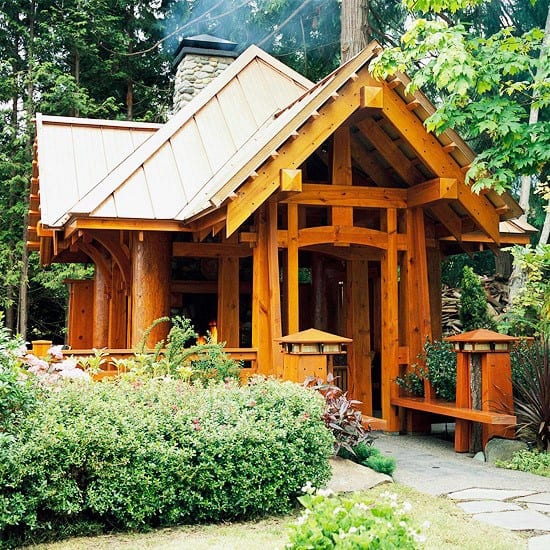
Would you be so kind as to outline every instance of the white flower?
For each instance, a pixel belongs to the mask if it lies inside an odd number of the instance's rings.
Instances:
[[[336,515],[341,512],[345,512],[345,509],[343,507],[337,506],[333,511],[333,515]]]
[[[318,489],[316,494],[324,497],[328,497],[334,494],[334,491],[329,488],[325,489]]]
[[[369,508],[365,503],[361,502],[357,503],[354,506],[360,509],[365,511],[369,510]]]
[[[412,508],[412,506],[409,501],[405,501],[403,504],[403,511],[406,512],[410,512]]]
[[[428,529],[431,525],[430,521],[424,521],[422,525],[424,529],[425,528]]]
[[[355,526],[351,526],[349,530],[349,532],[350,534],[355,533],[357,532],[357,528]]]
[[[310,481],[307,481],[306,483],[301,489],[303,493],[311,494],[315,492],[315,488],[312,485]]]

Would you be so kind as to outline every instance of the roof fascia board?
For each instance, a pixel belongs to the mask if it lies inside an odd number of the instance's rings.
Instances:
[[[270,55],[255,46],[250,46],[216,79],[212,83],[204,92],[198,95],[191,101],[161,128],[115,168],[72,207],[67,212],[75,215],[87,214],[99,207],[101,203],[123,183],[149,158],[167,141],[177,132],[181,126],[203,107],[248,65],[258,58],[279,70],[306,88],[313,86],[311,82],[283,64],[277,61]],[[55,225],[62,225],[65,216],[56,221]]]

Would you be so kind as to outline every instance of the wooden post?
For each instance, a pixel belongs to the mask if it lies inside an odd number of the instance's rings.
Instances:
[[[347,264],[347,282],[348,290],[346,294],[347,328],[347,335],[354,340],[348,351],[348,389],[352,398],[362,402],[362,413],[372,417],[371,345],[370,340],[369,288],[368,260],[349,260]]]
[[[109,302],[111,278],[109,274],[106,273],[96,265],[95,270],[94,295],[94,305],[93,347],[98,348],[108,347],[109,341]]]
[[[217,319],[218,335],[219,341],[224,341],[228,347],[240,347],[239,318],[239,257],[234,257],[224,256],[219,259],[218,282],[218,310]]]
[[[277,213],[278,204],[274,201],[270,201],[268,205],[267,249],[269,294],[269,307],[268,311],[270,322],[270,336],[271,356],[273,372],[282,377],[283,363],[282,353],[275,339],[282,337],[281,302],[280,275],[279,264]]]
[[[352,185],[352,180],[351,140],[350,131],[348,127],[340,127],[334,132],[333,139],[332,178],[332,185]],[[336,207],[332,206],[332,225],[353,226],[353,207]]]
[[[312,280],[313,302],[313,313],[312,326],[320,330],[326,330],[327,313],[326,289],[324,267],[324,257],[316,253],[312,254]]]
[[[252,300],[252,347],[257,349],[258,363],[258,374],[272,374],[271,363],[272,347],[271,342],[269,312],[269,283],[268,274],[266,209],[263,205],[256,213],[256,222],[257,240],[253,252],[253,277]]]
[[[298,236],[298,204],[287,204],[288,213],[287,211],[288,220],[287,225],[288,229],[287,262],[286,270],[287,274],[287,330],[288,334],[293,334],[299,331],[299,259]]]
[[[128,337],[129,301],[128,290],[128,286],[124,281],[123,276],[117,263],[113,262],[112,264],[111,281],[110,285],[111,293],[109,304],[109,318],[108,347],[114,349],[124,349],[129,346]]]
[[[382,298],[381,302],[382,316],[382,351],[381,355],[382,371],[381,387],[382,407],[382,415],[387,423],[387,431],[394,432],[399,431],[399,419],[396,409],[392,406],[390,401],[392,397],[397,396],[397,386],[394,380],[398,374],[398,275],[397,238],[397,211],[393,208],[387,210],[386,229],[388,236],[388,247],[382,258],[381,266],[382,270]]]
[[[165,232],[139,231],[132,234],[131,249],[132,273],[131,302],[131,342],[132,348],[138,346],[145,332],[156,319],[170,314],[170,292],[172,247],[170,234]],[[152,347],[159,341],[165,338],[169,330],[169,323],[160,323],[151,333],[147,341],[147,346]]]

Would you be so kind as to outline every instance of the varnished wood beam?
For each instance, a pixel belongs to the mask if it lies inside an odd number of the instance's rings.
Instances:
[[[65,227],[64,234],[65,239],[69,238],[74,232],[80,229],[95,229],[118,230],[169,231],[189,232],[192,230],[186,227],[182,222],[167,220],[149,220],[127,219],[84,218],[77,218]]]
[[[298,204],[289,204],[287,208],[288,243],[287,248],[287,263],[286,267],[287,275],[287,329],[289,335],[299,331],[299,258],[298,235]]]
[[[252,255],[252,250],[245,244],[212,243],[174,242],[172,245],[172,252],[174,257],[201,257],[205,258],[238,257],[244,257]]]
[[[301,247],[329,243],[358,244],[383,249],[387,247],[388,240],[387,233],[371,229],[351,226],[337,226],[327,226],[307,228],[299,230],[298,235],[298,245]]]
[[[409,189],[407,200],[408,207],[426,206],[432,203],[445,199],[449,200],[458,198],[457,185],[457,180],[453,178],[436,178]]]
[[[299,204],[315,206],[331,206],[350,207],[373,208],[407,208],[407,190],[403,189],[337,185],[309,184],[304,184],[302,192],[298,194],[291,196],[281,202],[291,204]]]

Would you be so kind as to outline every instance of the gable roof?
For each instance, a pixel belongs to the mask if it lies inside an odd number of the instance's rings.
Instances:
[[[47,151],[51,164],[57,164],[59,171],[65,172],[62,181],[73,188],[68,195],[76,199],[62,212],[59,207],[55,211],[47,210],[41,221],[51,227],[61,227],[70,217],[81,215],[104,217],[174,220],[182,207],[195,197],[209,179],[222,168],[263,125],[272,120],[273,114],[303,93],[312,83],[255,46],[251,46],[200,94],[155,132],[153,137],[139,144],[108,172],[91,184],[83,186],[75,183],[83,174],[76,174],[70,165],[55,162],[60,153],[53,150]],[[44,175],[40,169],[41,195],[49,194],[60,179],[47,171]],[[42,140],[39,134],[39,156],[42,157]],[[87,135],[89,142],[98,140],[97,136]],[[97,146],[91,154],[97,153]]]
[[[362,52],[315,85],[258,48],[251,46],[200,94],[163,126],[145,125],[38,116],[37,120],[42,224],[57,229],[74,217],[113,218],[187,222],[227,203],[229,234],[278,188],[278,174],[281,168],[298,168],[340,124],[357,111],[362,87],[377,85],[403,111],[401,129],[383,108],[369,119],[370,130],[364,131],[364,122],[357,122],[362,148],[371,147],[377,131],[393,150],[388,158],[374,147],[368,154],[371,168],[373,160],[389,167],[396,186],[413,186],[432,178],[456,176],[460,190],[453,201],[431,206],[432,212],[459,241],[460,233],[455,229],[468,216],[493,240],[498,241],[498,221],[520,215],[521,211],[510,195],[500,196],[491,191],[478,198],[464,183],[464,172],[475,155],[456,133],[448,131],[436,137],[425,130],[421,122],[434,110],[423,94],[406,94],[407,76],[399,75],[389,82],[379,83],[370,76],[368,65],[380,46],[373,43]],[[414,127],[421,144],[425,138],[437,149],[440,164],[434,163],[406,134],[409,126]],[[105,137],[118,132],[125,143],[115,152],[110,150]],[[71,147],[54,147],[55,140],[65,140]],[[84,137],[73,130],[85,126],[88,131]],[[338,110],[336,118],[327,114]],[[98,160],[102,155],[111,161]],[[380,179],[388,179],[385,172]]]

